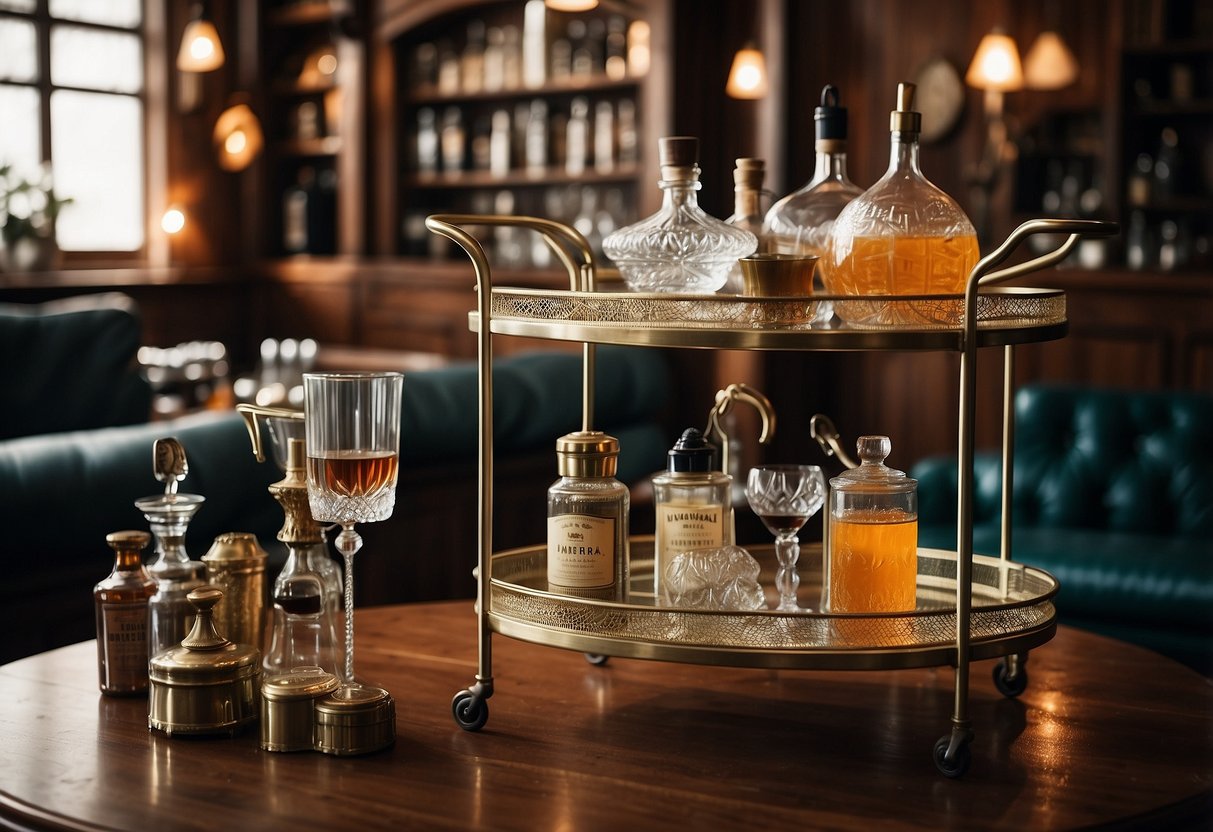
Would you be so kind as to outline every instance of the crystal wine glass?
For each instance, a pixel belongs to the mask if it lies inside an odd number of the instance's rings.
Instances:
[[[340,524],[342,530],[334,542],[344,558],[345,631],[344,690],[352,697],[358,688],[371,687],[356,680],[354,672],[353,580],[352,559],[363,543],[354,524],[386,520],[393,512],[397,482],[402,374],[393,372],[360,372],[356,373],[309,373],[304,375],[308,497],[315,520]]]
[[[776,582],[780,595],[779,611],[790,612],[800,611],[796,598],[800,580],[796,567],[799,554],[798,530],[823,506],[826,492],[824,476],[819,466],[797,465],[767,465],[753,468],[749,472],[746,487],[746,496],[751,507],[775,538],[776,555],[779,565]]]

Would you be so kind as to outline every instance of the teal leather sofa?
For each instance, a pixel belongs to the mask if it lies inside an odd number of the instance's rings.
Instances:
[[[1192,392],[1161,392],[1036,385],[1019,389],[1014,402],[1016,423],[1012,509],[1012,559],[1045,569],[1061,581],[1056,603],[1060,623],[1088,629],[1148,647],[1213,675],[1213,396]],[[919,481],[920,515],[919,541],[921,546],[953,548],[956,535],[956,462],[954,457],[938,457],[920,461],[910,472]],[[974,552],[998,555],[1000,542],[1001,461],[999,453],[979,453],[975,461]]]
[[[256,463],[243,421],[235,412],[207,412],[161,422],[148,422],[150,391],[135,365],[140,329],[137,308],[123,296],[97,296],[36,306],[0,304],[0,363],[6,379],[0,412],[0,531],[4,536],[4,580],[0,582],[0,662],[94,636],[92,586],[109,572],[114,557],[104,541],[107,532],[148,526],[132,501],[163,491],[152,472],[152,443],[159,437],[176,436],[186,448],[190,471],[180,489],[207,498],[189,528],[186,544],[192,557],[200,558],[218,533],[252,531],[271,554],[271,579],[285,555],[276,537],[283,515],[265,488],[282,477],[273,463]],[[476,548],[478,377],[474,364],[460,364],[432,371],[406,373],[397,505],[392,520],[361,528],[367,542],[354,568],[359,605],[473,595]],[[497,447],[497,548],[542,542],[546,522],[545,491],[556,476],[555,437],[580,428],[580,355],[568,353],[532,353],[501,359],[495,366],[495,439]],[[620,478],[633,483],[661,466],[669,439],[658,418],[670,394],[669,372],[656,351],[604,347],[598,350],[596,425],[622,441]]]

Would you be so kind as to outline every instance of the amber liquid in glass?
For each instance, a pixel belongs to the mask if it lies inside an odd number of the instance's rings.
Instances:
[[[841,518],[832,517],[830,526],[829,599],[831,613],[897,612],[913,610],[916,604],[917,552],[917,518],[909,519],[901,512],[858,512],[849,512]]]
[[[836,263],[825,275],[827,288],[833,293],[852,295],[877,295],[962,294],[968,275],[980,257],[976,236],[936,237],[895,236],[874,238],[855,237],[850,252],[835,251]]]
[[[326,455],[308,457],[308,483],[323,484],[323,489],[308,488],[313,502],[313,511],[317,520],[343,522],[372,522],[390,518],[394,502],[398,468],[398,453],[385,451],[336,451]],[[316,511],[316,500],[320,496],[324,510]]]

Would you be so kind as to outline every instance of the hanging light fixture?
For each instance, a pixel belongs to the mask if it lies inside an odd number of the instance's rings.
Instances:
[[[760,99],[768,94],[768,80],[764,55],[754,42],[748,42],[735,55],[726,86],[726,93],[731,97],[741,99]]]
[[[1063,88],[1075,82],[1078,78],[1079,70],[1077,59],[1058,33],[1052,30],[1040,32],[1025,56],[1023,68],[1025,81],[1028,88],[1039,90],[1054,90]]]
[[[1018,49],[1014,39],[999,30],[995,29],[983,37],[966,73],[965,82],[971,86],[985,90],[992,90],[1002,92],[1019,90],[1023,88],[1023,74]]]
[[[219,68],[224,64],[225,56],[216,28],[206,14],[202,3],[195,3],[192,8],[190,21],[185,28],[177,58],[177,69],[186,72],[208,72]]]
[[[592,10],[598,6],[598,0],[545,0],[546,7],[554,11],[569,12],[583,12]]]
[[[222,169],[230,171],[241,171],[248,167],[260,152],[264,143],[263,132],[257,117],[247,102],[242,100],[237,96],[237,102],[227,108],[217,119],[213,132],[213,141],[219,165]]]

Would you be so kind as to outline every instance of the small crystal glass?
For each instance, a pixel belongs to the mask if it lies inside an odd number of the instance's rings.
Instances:
[[[354,524],[389,519],[394,508],[398,463],[402,374],[391,372],[361,373],[310,373],[304,375],[308,497],[312,513],[317,521],[338,523],[342,529],[335,542],[345,561],[345,624],[344,691],[349,698],[357,697],[357,688],[370,687],[357,681],[354,672],[353,582],[352,559],[363,543]]]
[[[800,582],[797,566],[799,554],[798,532],[804,525],[823,505],[826,493],[825,479],[820,467],[804,465],[767,465],[753,468],[749,472],[746,487],[746,495],[751,508],[775,537],[776,554],[779,566],[776,583],[780,596],[778,611],[789,612],[803,611],[797,603],[797,590]]]

